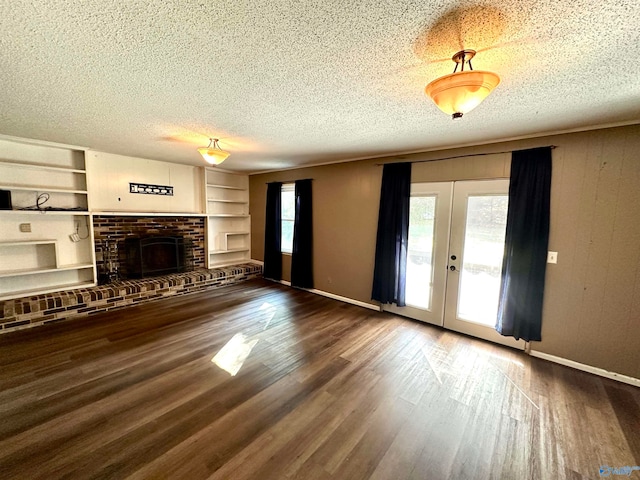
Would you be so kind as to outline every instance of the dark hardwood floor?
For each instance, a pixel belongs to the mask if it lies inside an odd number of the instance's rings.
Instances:
[[[640,389],[532,358],[524,354],[385,313],[371,311],[258,279],[232,287],[165,300],[82,319],[0,336],[0,479],[166,478],[177,479],[559,479],[600,478],[599,467],[640,466]],[[235,377],[211,361],[230,353],[231,364],[238,364],[252,346],[251,352]],[[640,471],[631,471],[631,478],[640,478]]]

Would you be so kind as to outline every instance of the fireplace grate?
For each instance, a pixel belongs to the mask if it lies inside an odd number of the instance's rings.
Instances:
[[[142,237],[129,237],[124,240],[125,267],[121,273],[126,278],[143,278],[190,271],[194,269],[193,260],[193,246],[190,239],[179,236],[146,236]]]

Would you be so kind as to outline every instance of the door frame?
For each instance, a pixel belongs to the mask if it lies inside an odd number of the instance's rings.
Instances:
[[[436,222],[434,222],[434,238],[432,256],[432,296],[429,310],[409,305],[401,308],[394,304],[386,304],[382,306],[383,310],[444,328],[453,331],[514,348],[524,350],[527,344],[523,341],[500,335],[495,329],[478,323],[457,318],[457,306],[460,277],[458,267],[463,261],[463,242],[465,237],[467,197],[477,189],[479,194],[508,194],[509,179],[492,179],[465,180],[442,182],[420,182],[411,184],[411,197],[436,195]],[[451,254],[456,254],[456,261],[451,260]],[[461,227],[455,229],[456,224]],[[456,249],[459,253],[452,253]],[[449,270],[453,266],[455,271]]]

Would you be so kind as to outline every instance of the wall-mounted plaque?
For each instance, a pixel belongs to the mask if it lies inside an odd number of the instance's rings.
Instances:
[[[130,187],[130,193],[143,194],[173,196],[173,186],[154,185],[150,184],[133,183],[129,183]]]

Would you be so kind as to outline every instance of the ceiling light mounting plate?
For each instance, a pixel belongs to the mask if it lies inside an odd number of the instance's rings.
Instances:
[[[476,55],[476,51],[471,49],[466,49],[460,51],[453,55],[452,60],[456,63],[468,62],[469,61]]]

